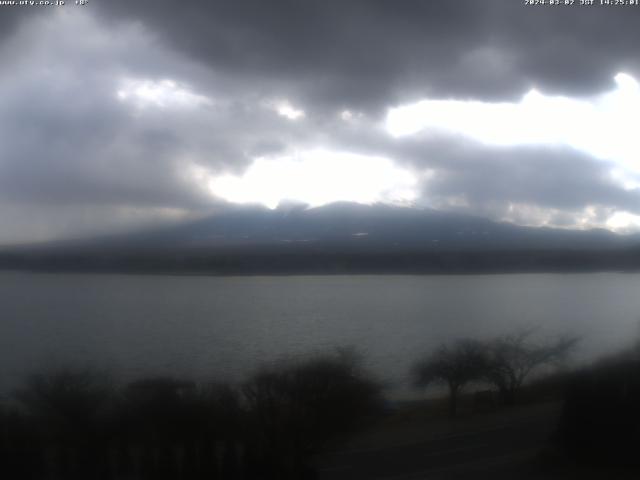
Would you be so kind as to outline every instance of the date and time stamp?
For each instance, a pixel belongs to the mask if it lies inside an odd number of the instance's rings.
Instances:
[[[569,7],[573,6],[590,7],[636,7],[640,6],[640,0],[523,0],[523,4],[526,6],[562,6]]]

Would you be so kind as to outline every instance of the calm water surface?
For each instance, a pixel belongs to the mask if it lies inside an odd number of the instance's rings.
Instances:
[[[263,362],[352,344],[365,354],[368,367],[398,392],[406,382],[408,368],[416,357],[453,338],[465,336],[484,338],[525,325],[539,326],[541,334],[576,333],[584,336],[577,359],[589,359],[636,341],[640,330],[640,275],[617,273],[587,274],[525,274],[454,276],[337,276],[234,277],[0,273],[0,388],[5,391],[19,383],[27,373],[57,366],[82,365],[108,369],[125,378],[152,372],[233,380],[241,378]]]

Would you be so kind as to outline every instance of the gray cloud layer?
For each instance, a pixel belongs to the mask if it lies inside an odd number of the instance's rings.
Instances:
[[[303,1],[195,1],[182,4],[166,0],[114,1],[93,3],[90,7],[31,11],[20,9],[0,17],[1,46],[0,99],[0,220],[4,225],[0,242],[41,239],[142,224],[159,219],[203,214],[225,206],[192,177],[194,164],[214,175],[225,172],[241,173],[256,156],[318,147],[386,157],[416,172],[428,171],[417,203],[535,224],[540,216],[525,217],[530,209],[549,212],[545,221],[574,225],[587,208],[640,214],[637,190],[624,189],[611,178],[608,165],[568,149],[492,148],[453,137],[428,135],[406,140],[394,140],[379,129],[387,108],[421,98],[513,100],[534,86],[546,93],[580,96],[610,90],[613,75],[621,70],[640,78],[637,50],[640,8],[528,7],[514,1]],[[209,102],[172,108],[136,105],[136,98],[119,99],[116,91],[128,82],[158,82],[171,79],[178,88],[207,98]],[[308,114],[295,123],[274,113],[267,102],[285,98]],[[338,115],[344,108],[363,115],[347,125]],[[514,214],[509,205],[525,208]]]
[[[400,4],[383,0],[354,0],[347,2],[312,0],[300,2],[295,0],[222,2],[196,1],[179,8],[171,0],[144,0],[136,2],[115,1],[100,4],[103,12],[111,18],[136,18],[160,34],[164,41],[190,56],[233,75],[282,83],[288,92],[293,88],[308,99],[335,105],[384,106],[394,99],[417,95],[505,98],[520,94],[533,85],[555,92],[583,93],[608,87],[613,72],[621,68],[637,71],[639,66],[636,49],[639,8],[526,7],[521,1],[495,0],[482,1],[466,0],[449,1],[405,0]]]

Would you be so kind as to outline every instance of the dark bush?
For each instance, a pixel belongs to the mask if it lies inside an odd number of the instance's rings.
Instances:
[[[315,475],[310,460],[313,454],[362,425],[380,403],[378,386],[366,377],[348,354],[316,358],[260,371],[238,391],[228,385],[215,383],[200,385],[187,380],[159,377],[138,380],[120,388],[113,388],[105,376],[94,372],[67,370],[32,376],[16,395],[14,407],[0,406],[0,466],[3,478],[63,480],[86,479],[226,479],[294,479],[311,478]]]
[[[381,408],[378,385],[364,375],[357,364],[342,355],[317,358],[298,364],[291,364],[261,371],[244,385],[243,392],[247,406],[250,436],[249,441],[252,468],[255,474],[264,478],[313,478],[313,470],[309,463],[311,456],[320,451],[332,442],[354,431]]]
[[[577,461],[595,465],[627,467],[631,466],[640,467],[638,452],[640,445],[640,362],[636,359],[621,359],[617,361],[604,363],[576,374],[570,382],[560,424],[558,438],[566,453]]]

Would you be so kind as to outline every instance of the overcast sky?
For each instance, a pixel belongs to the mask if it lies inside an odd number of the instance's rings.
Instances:
[[[287,198],[317,206],[334,201],[384,202],[457,211],[523,224],[581,228],[602,227],[623,232],[640,228],[640,57],[640,7],[600,7],[528,6],[522,1],[255,0],[249,1],[90,0],[84,7],[68,0],[66,6],[0,6],[0,243],[33,241],[111,231],[212,214],[234,203],[260,203],[272,208]]]

